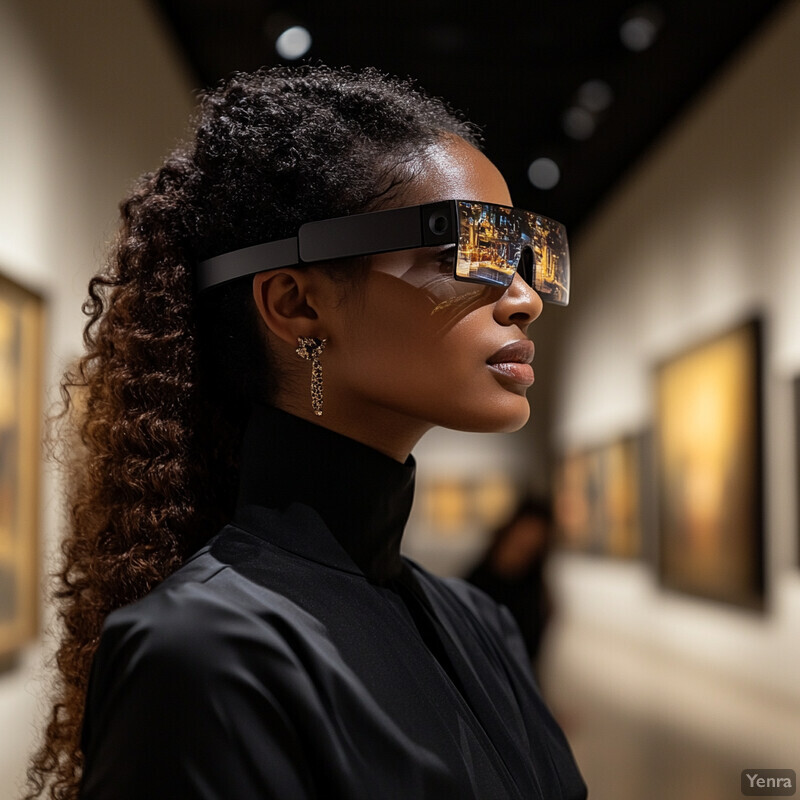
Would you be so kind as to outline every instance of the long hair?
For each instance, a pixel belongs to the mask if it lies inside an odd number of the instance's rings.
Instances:
[[[231,517],[238,480],[237,458],[249,405],[254,400],[269,403],[279,385],[252,298],[252,279],[242,278],[195,297],[193,267],[199,260],[235,248],[294,235],[302,222],[365,211],[403,182],[405,166],[444,133],[453,133],[477,145],[476,130],[438,100],[427,97],[409,81],[390,78],[373,69],[359,71],[307,66],[238,73],[201,96],[193,139],[174,151],[157,171],[144,175],[131,195],[121,203],[121,229],[106,267],[89,281],[84,333],[85,355],[61,378],[61,401],[49,421],[66,473],[68,524],[55,592],[61,626],[52,710],[43,743],[28,768],[28,798],[40,797],[47,788],[52,800],[76,799],[83,767],[79,739],[89,672],[104,620],[111,611],[139,599],[172,572]]]

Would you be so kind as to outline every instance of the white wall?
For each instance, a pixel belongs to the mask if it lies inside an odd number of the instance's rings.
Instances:
[[[117,204],[137,175],[158,165],[161,158],[184,133],[193,103],[189,80],[159,19],[143,0],[70,0],[69,4],[43,0],[0,0],[0,272],[46,296],[45,380],[49,390],[42,406],[57,396],[54,388],[64,365],[80,352],[83,318],[80,310],[89,277],[100,267],[107,242],[115,227]],[[0,798],[16,797],[44,706],[41,642],[27,647],[15,669],[0,673]],[[46,571],[50,570],[59,528],[58,487],[54,475],[46,470],[42,477],[42,534]]]
[[[564,620],[553,644],[573,670],[580,663],[624,694],[636,694],[630,675],[649,676],[643,692],[662,696],[665,708],[683,696],[686,726],[694,716],[708,727],[752,744],[779,731],[794,730],[793,753],[800,751],[800,574],[797,567],[798,526],[790,379],[800,370],[800,2],[791,2],[723,73],[603,207],[573,246],[573,300],[558,332],[561,364],[554,406],[558,411],[554,433],[558,448],[586,446],[652,422],[654,406],[650,380],[654,363],[760,310],[766,318],[766,451],[769,607],[765,617],[659,590],[651,571],[643,566],[564,556],[554,566]],[[766,708],[777,708],[785,724],[771,726]],[[743,711],[728,725],[731,702]],[[615,662],[605,673],[596,666],[607,662],[613,650]],[[704,703],[695,703],[698,685],[702,681]],[[743,709],[758,707],[764,713],[746,716]]]

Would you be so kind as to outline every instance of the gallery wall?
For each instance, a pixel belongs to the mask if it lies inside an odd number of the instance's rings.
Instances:
[[[183,134],[192,103],[188,77],[149,5],[136,0],[75,0],[67,4],[36,0],[0,0],[0,269],[0,273],[45,298],[44,385],[39,399],[44,409],[58,395],[54,388],[63,367],[80,353],[83,318],[80,310],[89,278],[101,264],[106,245],[115,228],[117,204],[135,176],[158,165],[160,158]],[[42,640],[28,645],[14,662],[0,670],[0,798],[19,797],[19,787],[41,714],[45,711]],[[43,572],[51,572],[57,536],[60,529],[58,484],[55,475],[42,464],[40,513]],[[45,613],[43,627],[53,621]]]
[[[684,728],[693,719],[712,736],[734,738],[749,747],[780,748],[796,753],[800,727],[800,590],[796,441],[792,405],[792,379],[800,373],[800,83],[800,3],[792,2],[782,9],[661,140],[573,242],[573,292],[568,314],[561,316],[547,343],[556,349],[553,443],[558,452],[591,447],[621,436],[646,430],[655,424],[654,368],[657,364],[758,314],[764,321],[764,394],[766,605],[763,613],[661,589],[653,566],[644,560],[629,562],[578,554],[562,554],[552,566],[562,613],[551,643],[561,662],[588,675],[620,697],[661,698],[664,714],[682,708]]]

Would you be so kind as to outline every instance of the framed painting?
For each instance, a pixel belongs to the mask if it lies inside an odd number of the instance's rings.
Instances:
[[[40,452],[40,401],[42,385],[41,365],[43,306],[41,298],[0,275],[0,660],[6,661],[27,640],[35,636],[38,624],[38,507]]]
[[[555,518],[559,544],[567,549],[619,558],[636,558],[642,554],[643,509],[641,436],[624,436],[598,447],[568,454],[561,462],[555,488]]]
[[[567,550],[585,553],[601,553],[604,547],[605,529],[604,498],[602,462],[600,450],[588,449],[568,453],[562,460],[558,469],[554,495],[554,513],[558,543]]]
[[[601,452],[602,461],[604,524],[603,553],[618,558],[636,558],[642,554],[642,493],[640,439],[636,436],[629,436],[614,441],[605,446]]]
[[[478,531],[492,530],[502,522],[514,506],[518,493],[517,488],[506,474],[497,473],[474,478],[438,478],[421,484],[420,499],[420,523],[431,536],[441,539],[459,539]]]
[[[761,322],[754,319],[661,364],[656,371],[656,447],[659,512],[658,572],[664,586],[688,593],[753,608],[762,608],[764,593],[763,520],[762,385]]]

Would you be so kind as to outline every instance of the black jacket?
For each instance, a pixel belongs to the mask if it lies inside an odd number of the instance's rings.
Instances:
[[[517,628],[507,611],[461,580],[437,578],[400,554],[400,540],[413,498],[414,460],[401,464],[360,443],[274,409],[256,406],[245,435],[238,509],[234,519],[186,564],[141,601],[112,613],[106,622],[90,679],[82,741],[85,758],[82,800],[297,800],[310,798],[352,800],[463,800],[579,800],[587,794],[565,739],[538,694]]]

